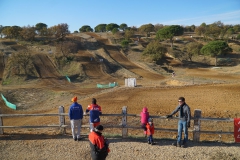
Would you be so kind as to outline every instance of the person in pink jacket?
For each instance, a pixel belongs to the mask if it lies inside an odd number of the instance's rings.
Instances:
[[[143,107],[141,114],[140,112],[141,122],[141,126],[144,130],[145,137],[147,136],[146,129],[147,131],[146,126],[147,122],[148,124],[149,115],[148,108],[147,107]]]

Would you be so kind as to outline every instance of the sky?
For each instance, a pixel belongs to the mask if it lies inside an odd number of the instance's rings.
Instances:
[[[240,0],[122,0],[118,1],[114,0],[0,0],[0,25],[5,26],[12,26],[16,25],[21,27],[31,25],[29,26],[34,26],[38,23],[44,23],[49,27],[63,23],[68,23],[70,32],[78,31],[84,25],[88,25],[94,29],[99,24],[104,24],[115,23],[119,25],[125,23],[130,27],[134,26],[139,27],[142,25],[152,23],[150,24],[177,25],[188,26],[193,25],[198,26],[204,23],[209,24],[220,21],[226,25],[229,24],[233,25],[240,24]]]

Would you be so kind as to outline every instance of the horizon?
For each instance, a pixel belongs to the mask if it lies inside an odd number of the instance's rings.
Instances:
[[[202,23],[211,24],[220,20],[225,25],[235,25],[240,24],[240,0],[230,0],[227,2],[224,0],[210,0],[212,1],[205,0],[193,2],[186,0],[179,1],[163,2],[156,0],[152,0],[151,3],[144,1],[130,1],[124,0],[117,4],[109,0],[105,0],[104,2],[93,0],[91,2],[74,0],[70,0],[67,2],[63,1],[51,0],[50,1],[44,0],[39,1],[25,0],[20,1],[16,0],[1,0],[0,5],[0,18],[1,20],[0,25],[7,26],[34,26],[38,23],[44,23],[49,27],[63,23],[68,23],[70,32],[79,31],[79,28],[85,25],[89,25],[93,29],[100,24],[104,24],[115,23],[119,25],[125,23],[130,27],[134,26],[139,27],[142,25],[150,23],[154,25],[158,24],[169,25],[174,25],[189,26],[193,25],[198,26],[202,24]],[[203,8],[205,9],[198,9]]]

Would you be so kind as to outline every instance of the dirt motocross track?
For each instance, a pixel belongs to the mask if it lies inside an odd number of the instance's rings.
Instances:
[[[34,64],[38,70],[41,79],[22,85],[1,85],[1,92],[4,93],[7,99],[18,106],[16,111],[10,109],[5,106],[2,100],[0,102],[2,113],[6,114],[15,113],[13,114],[36,113],[58,113],[58,106],[65,106],[65,113],[71,103],[70,101],[73,96],[78,96],[78,102],[83,105],[84,111],[94,96],[102,107],[103,113],[112,114],[120,114],[123,106],[128,106],[128,113],[135,114],[139,114],[144,106],[147,106],[151,115],[164,116],[172,112],[178,104],[177,100],[179,96],[185,96],[187,104],[191,107],[192,116],[195,109],[202,109],[202,117],[227,118],[231,118],[240,117],[240,110],[239,106],[240,96],[240,66],[224,67],[195,68],[191,69],[186,67],[174,67],[176,76],[172,77],[170,73],[160,73],[156,71],[148,69],[144,64],[131,60],[125,55],[115,46],[110,44],[107,39],[93,33],[89,33],[86,39],[90,37],[96,40],[104,51],[104,61],[100,63],[93,53],[94,51],[85,50],[78,53],[80,60],[88,79],[80,83],[69,83],[64,76],[60,74],[46,54],[36,54]],[[25,117],[3,118],[4,125],[11,126],[33,125],[58,124],[58,117],[54,118],[45,116],[47,117]],[[105,59],[119,66],[121,72],[116,76],[106,72],[104,67]],[[124,86],[126,75],[131,75],[137,79],[137,86],[133,88]],[[117,82],[119,86],[108,89],[101,89],[95,87],[97,83],[107,84],[110,82]],[[6,133],[17,132],[15,129],[5,129]],[[1,60],[0,68],[1,70],[3,65]],[[3,73],[0,71],[1,79]],[[118,75],[122,73],[123,77]],[[99,53],[103,54],[99,49]],[[90,57],[94,57],[93,61]]]

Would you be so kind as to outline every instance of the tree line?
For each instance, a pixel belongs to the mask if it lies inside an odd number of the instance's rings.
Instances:
[[[32,41],[34,40],[36,35],[47,37],[53,37],[53,36],[60,40],[65,38],[70,33],[68,24],[64,23],[63,23],[49,27],[44,23],[38,23],[34,26],[29,26],[31,25],[21,27],[19,26],[4,26],[0,25],[0,34],[1,38],[4,37],[12,39],[20,39],[28,41]]]
[[[1,38],[4,36],[8,38],[21,38],[24,40],[30,41],[34,40],[36,35],[50,37],[54,36],[58,39],[62,39],[68,34],[70,34],[69,27],[68,23],[63,23],[49,27],[44,23],[38,23],[34,26],[29,26],[31,25],[21,27],[19,26],[4,26],[0,25],[0,34]],[[107,24],[99,24],[93,29],[88,25],[84,25],[78,29],[80,30],[72,33],[85,32],[111,32],[114,34],[120,31],[124,31],[127,39],[132,32],[136,32],[143,33],[147,36],[152,32],[157,32],[164,27],[165,33],[169,30],[176,29],[170,26],[177,26],[175,25],[170,25],[156,24],[154,25],[150,23],[148,24],[144,24],[139,27],[134,26],[130,27],[125,23],[119,25],[115,23],[111,23]],[[190,25],[192,26],[180,26],[183,32],[194,32],[198,35],[215,39],[218,38],[223,38],[228,36],[232,36],[240,32],[240,24],[234,25],[224,25],[220,20],[211,24],[202,23],[200,26]],[[239,36],[234,38],[240,38]]]
[[[203,37],[206,40],[210,42],[203,46],[202,44],[197,42],[193,42],[187,43],[180,53],[175,51],[175,58],[186,56],[191,62],[193,56],[201,54],[207,54],[217,58],[218,55],[221,55],[231,51],[231,50],[227,43],[230,36],[233,39],[240,39],[240,24],[234,25],[224,25],[220,20],[211,24],[202,23],[200,26],[190,25],[192,26],[168,25],[158,24],[154,25],[150,23],[151,24],[144,24],[139,27],[131,26],[130,28],[127,24],[123,23],[119,25],[115,23],[105,24],[99,24],[93,30],[89,25],[85,25],[79,28],[79,31],[74,31],[74,33],[83,32],[111,32],[113,35],[118,34],[123,38],[121,42],[122,47],[126,48],[132,40],[133,36],[137,33],[140,34],[144,34],[147,38],[153,33],[156,35],[154,40],[149,43],[143,53],[143,55],[147,55],[152,57],[152,59],[156,61],[162,58],[167,51],[167,47],[159,42],[166,40],[170,40],[171,48],[173,48],[174,37],[183,35],[185,31],[186,32],[194,33],[199,36]],[[67,58],[68,53],[64,50],[69,50],[70,43],[65,41],[66,36],[70,33],[68,24],[64,23],[49,27],[44,23],[38,23],[34,26],[26,26],[22,27],[16,26],[4,26],[0,25],[0,33],[1,37],[21,39],[27,41],[34,41],[36,35],[48,38],[54,37],[58,40],[58,44],[61,52],[63,56]],[[71,49],[76,47],[70,47]]]

